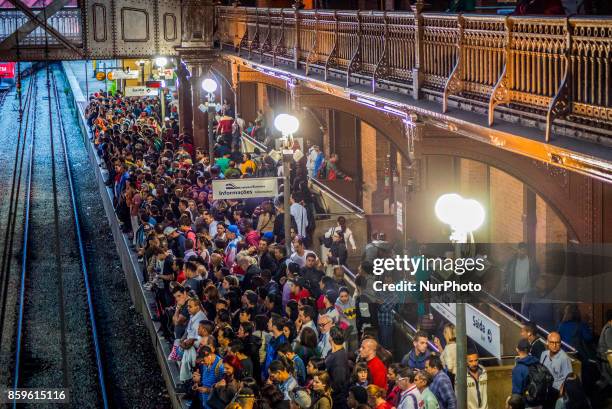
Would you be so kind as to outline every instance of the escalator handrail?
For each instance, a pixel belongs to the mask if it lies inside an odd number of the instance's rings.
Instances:
[[[407,321],[394,309],[392,312],[397,321],[409,328],[409,329],[415,333],[419,330]],[[346,275],[348,275],[354,283],[356,275],[346,266],[342,265]],[[437,347],[428,339],[427,343],[430,349],[436,353],[440,353]]]
[[[521,322],[530,322],[529,318],[520,313],[510,306],[503,302],[493,295],[483,290],[482,292],[488,297],[501,307],[506,312],[516,318],[520,318]],[[577,353],[577,350],[573,346],[569,344],[562,340],[562,346],[569,350],[569,351],[573,353]],[[549,331],[539,325],[535,324],[539,332],[545,335],[546,339],[551,332]]]
[[[483,290],[480,292],[490,299],[492,305],[498,305],[504,312],[508,314],[513,318],[518,320],[524,323],[530,321],[529,318],[520,313],[513,308],[496,297],[485,290]],[[572,346],[566,342],[562,341],[562,346],[566,349],[571,353],[577,353],[577,350]],[[544,335],[546,339],[551,332],[536,324],[536,326],[539,332]],[[437,276],[433,274],[430,276],[439,282],[440,282]]]

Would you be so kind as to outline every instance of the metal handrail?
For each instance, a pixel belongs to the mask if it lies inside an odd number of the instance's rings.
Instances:
[[[316,179],[308,175],[308,181],[311,182],[321,189],[325,190],[325,193],[330,195],[335,200],[345,207],[357,214],[356,215],[362,217],[366,212],[361,208],[339,195],[328,187]],[[243,132],[242,134],[242,138],[261,150],[268,153],[268,149],[265,145],[251,137],[247,134]],[[327,214],[333,214],[332,212]]]
[[[498,306],[506,313],[512,316],[512,318],[518,319],[523,322],[530,322],[529,318],[517,311],[513,308],[485,290],[484,289],[479,293],[483,294],[491,300],[490,304]],[[567,343],[562,340],[562,346],[566,349],[571,353],[576,353],[577,351],[574,347]],[[539,332],[544,335],[546,339],[551,332],[536,324],[536,326]],[[432,274],[431,277],[435,279],[436,281],[441,282],[436,276]]]
[[[392,312],[396,320],[401,324],[409,328],[413,332],[415,333],[419,330],[407,321],[393,308]],[[346,275],[348,275],[353,283],[354,285],[354,281],[357,276],[346,266],[342,265]],[[429,348],[435,352],[440,353],[439,349],[428,339],[427,343],[428,343]]]
[[[309,181],[316,185],[321,189],[325,189],[327,193],[331,195],[331,196],[342,204],[360,215],[365,214],[365,210],[352,203],[338,194],[322,183],[318,180],[309,176],[308,177]]]
[[[488,297],[494,301],[493,305],[494,304],[499,305],[507,313],[514,316],[516,318],[520,318],[524,322],[530,321],[529,318],[520,313],[510,306],[503,302],[493,295],[483,290],[482,292]],[[563,346],[571,352],[573,353],[577,353],[577,350],[571,345],[561,340]],[[536,324],[538,331],[545,335],[546,339],[551,332],[549,331],[539,325]]]

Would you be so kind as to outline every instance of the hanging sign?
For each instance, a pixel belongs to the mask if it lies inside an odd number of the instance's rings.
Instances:
[[[106,79],[106,75],[103,71],[100,71],[96,72],[96,79],[100,81],[104,81]]]
[[[142,86],[130,86],[125,88],[125,97],[134,97],[153,96],[157,96],[160,90],[153,88]]]
[[[108,73],[108,79],[111,80],[119,80],[134,79],[138,79],[139,73],[138,71],[129,71],[117,70],[113,70]]]
[[[471,305],[465,303],[466,311],[466,332],[468,337],[494,356],[501,360],[501,342],[500,325]],[[456,325],[456,303],[431,303],[430,305],[446,319]]]
[[[212,184],[213,190],[213,200],[224,199],[268,198],[278,195],[278,187],[277,178],[273,177],[271,178],[257,178],[237,179],[213,180]]]
[[[399,232],[403,232],[404,231],[403,220],[403,206],[402,202],[397,201],[399,202],[396,202],[396,227]]]

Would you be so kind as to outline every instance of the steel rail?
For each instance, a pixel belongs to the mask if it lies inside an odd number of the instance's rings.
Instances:
[[[100,386],[103,405],[105,409],[109,409],[109,402],[104,375],[102,359],[95,316],[95,312],[93,304],[93,300],[86,259],[85,250],[82,237],[77,204],[69,158],[67,147],[64,123],[63,124],[61,106],[59,100],[59,93],[57,87],[57,83],[54,79],[53,84],[53,90],[57,107],[59,122],[58,128],[63,151],[70,196],[74,218],[76,235],[80,258],[80,264],[86,291],[89,317],[91,322],[93,342],[94,346],[98,378]],[[56,76],[52,74],[53,79]]]
[[[17,137],[17,141],[11,185],[11,191],[9,199],[9,209],[7,213],[7,223],[4,237],[2,261],[2,269],[0,272],[0,317],[4,317],[6,309],[6,300],[8,296],[8,290],[11,262],[13,254],[13,247],[18,201],[21,188],[21,177],[23,169],[23,161],[25,150],[25,143],[30,122],[30,109],[36,74],[35,73],[29,81],[26,96],[26,100],[25,104],[26,108],[25,125],[23,119],[22,110],[20,114],[19,127]],[[0,325],[0,343],[4,330],[4,325]]]
[[[36,129],[35,125],[32,129],[32,135],[30,144],[28,170],[26,184],[26,193],[24,209],[24,227],[21,266],[19,298],[19,304],[17,327],[17,336],[15,358],[15,365],[13,381],[13,389],[15,392],[19,384],[21,349],[21,343],[23,331],[23,322],[25,298],[25,281],[27,269],[28,253],[29,231],[30,207],[32,172],[34,157],[35,133]],[[33,114],[34,123],[36,123],[36,106],[34,105]],[[35,100],[37,93],[37,87],[34,87],[33,94]],[[37,79],[35,73],[31,80],[32,85]],[[13,409],[17,409],[17,401],[13,400]],[[26,112],[29,118],[29,108],[31,104],[27,104],[28,108]],[[25,137],[26,133],[24,131],[24,147],[25,145]]]

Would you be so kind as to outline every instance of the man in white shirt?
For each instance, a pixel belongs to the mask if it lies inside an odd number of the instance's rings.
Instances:
[[[297,201],[293,195],[292,195],[290,199],[291,204],[290,208],[290,212],[296,222],[298,235],[302,237],[306,237],[308,225],[308,219],[307,212],[304,206]]]
[[[468,409],[488,409],[487,394],[487,386],[488,378],[485,368],[479,364],[479,354],[475,351],[470,351],[467,355],[467,364],[468,368],[467,379],[467,401]]]
[[[410,368],[404,367],[399,370],[397,380],[397,384],[401,390],[400,398],[397,409],[417,409],[424,408],[425,405],[420,392],[415,383],[415,379],[416,373]]]
[[[505,277],[504,288],[505,292],[509,297],[511,302],[517,311],[520,311],[521,303],[524,296],[532,290],[532,285],[535,281],[538,275],[538,269],[536,263],[528,255],[527,243],[522,242],[518,244],[517,253],[507,262],[505,270]]]
[[[301,268],[305,266],[306,262],[306,258],[308,254],[316,254],[310,250],[305,249],[304,240],[300,237],[295,237],[292,242],[295,251],[290,255],[289,260],[294,263],[298,264]]]

